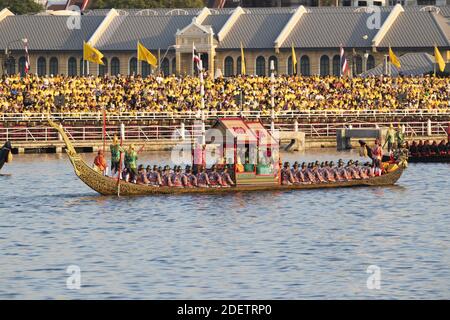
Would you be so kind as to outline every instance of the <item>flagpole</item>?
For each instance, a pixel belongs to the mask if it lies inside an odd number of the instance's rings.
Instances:
[[[194,42],[192,42],[192,55],[191,64],[191,68],[192,76],[194,76]]]
[[[84,75],[84,70],[85,72],[84,67],[85,67],[84,64],[85,66],[84,59],[84,48],[83,46],[83,51],[82,66],[82,75]]]
[[[341,44],[340,49],[340,53],[339,51],[340,59],[340,63],[339,67],[340,73],[340,77],[342,77],[342,56],[341,52],[342,54],[342,50],[343,48]]]
[[[158,75],[161,71],[161,67],[160,69],[161,63],[161,62],[160,47],[159,49],[158,47],[158,65],[157,67]]]

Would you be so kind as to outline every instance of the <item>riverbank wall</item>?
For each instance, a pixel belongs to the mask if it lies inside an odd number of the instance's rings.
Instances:
[[[65,152],[65,145],[62,141],[54,142],[41,142],[37,141],[21,142],[17,142],[11,141],[13,146],[13,154],[53,153],[61,153]],[[124,147],[134,143],[139,151],[143,152],[169,151],[181,144],[189,145],[189,141],[185,141],[169,139],[162,139],[151,141],[133,140],[128,140],[124,142]],[[336,137],[306,137],[304,143],[303,149],[305,150],[319,148],[337,148]],[[94,140],[90,141],[73,141],[73,144],[78,153],[89,153],[96,152],[103,148],[103,142],[100,140]],[[406,137],[406,141],[433,140],[440,141],[447,138],[447,136],[441,135],[434,135],[432,136],[422,136]],[[359,147],[358,140],[353,138],[350,143],[351,147],[355,148]],[[373,145],[375,139],[364,139],[369,145]],[[109,141],[106,146],[107,151],[109,148]]]

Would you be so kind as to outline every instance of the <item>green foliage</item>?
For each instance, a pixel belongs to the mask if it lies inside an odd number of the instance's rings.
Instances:
[[[93,0],[89,8],[94,9],[104,9],[108,8],[127,9],[134,8],[138,9],[153,8],[180,8],[201,7],[205,6],[205,0]]]
[[[32,0],[0,0],[0,10],[4,9],[2,8],[7,8],[15,14],[20,14],[35,13],[43,10],[44,9],[41,5],[37,3]]]

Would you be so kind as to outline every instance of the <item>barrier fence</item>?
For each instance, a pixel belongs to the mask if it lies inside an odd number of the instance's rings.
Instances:
[[[201,121],[191,125],[185,125],[183,130],[181,126],[166,126],[160,125],[138,126],[135,125],[125,126],[125,140],[155,141],[160,140],[173,140],[190,139],[200,137],[202,134]],[[296,123],[287,123],[275,124],[275,130],[286,131],[298,131],[305,132],[307,137],[327,138],[336,136],[336,131],[340,129],[351,128],[365,128],[388,127],[391,123],[384,122],[379,124],[365,123],[337,123],[333,124],[325,123],[306,124]],[[51,127],[45,126],[38,126],[36,127],[18,127],[8,128],[0,127],[0,141],[4,141],[9,140],[15,142],[36,142],[49,143],[62,141],[56,130]],[[427,121],[423,122],[411,122],[393,123],[397,128],[398,124],[404,126],[406,136],[428,136],[447,135],[448,126],[448,122],[440,121]],[[65,130],[70,138],[77,142],[101,141],[103,137],[103,130],[102,126],[65,126]],[[107,140],[111,140],[114,135],[119,135],[119,126],[106,126]],[[266,128],[270,130],[271,124],[265,124]],[[206,131],[210,126],[205,123]]]
[[[197,111],[189,111],[177,113],[171,112],[139,112],[107,113],[107,121],[129,121],[178,120],[182,121],[193,120],[213,120],[219,117],[231,117],[242,116],[251,119],[299,119],[322,118],[373,118],[388,117],[392,118],[407,117],[443,117],[450,118],[450,108],[448,109],[415,109],[393,110],[311,110],[298,111],[288,110],[275,112],[267,111],[220,111],[208,110],[203,112]],[[102,112],[92,112],[90,113],[51,113],[52,118],[59,121],[75,122],[80,121],[102,121]],[[42,113],[25,113],[9,114],[0,113],[0,122],[42,122],[46,120],[47,115]]]

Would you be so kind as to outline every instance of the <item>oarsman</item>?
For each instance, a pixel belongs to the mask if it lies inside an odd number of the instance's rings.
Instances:
[[[328,161],[326,161],[322,170],[322,174],[325,179],[329,182],[334,182],[336,181],[334,173],[332,169],[332,162],[328,163]]]
[[[349,171],[345,168],[344,163],[341,158],[338,162],[339,173],[343,180],[343,181],[347,181],[352,180],[352,177]]]
[[[162,185],[161,175],[157,165],[154,165],[152,171],[148,174],[148,178],[150,185],[154,186],[158,186]]]
[[[314,163],[309,163],[307,168],[305,172],[306,172],[306,178],[312,183],[318,183],[319,181],[316,176],[313,169],[314,165]]]
[[[167,186],[172,187],[171,175],[170,168],[167,164],[164,168],[163,172],[161,176],[162,184],[162,186]]]
[[[368,177],[368,176],[363,168],[359,165],[359,161],[357,159],[354,163],[354,169],[357,173],[361,180],[362,179],[367,179]]]
[[[173,187],[183,187],[182,178],[181,166],[176,166],[174,167],[174,171],[171,175],[171,182]]]
[[[113,139],[113,143],[110,145],[111,159],[111,175],[114,176],[120,170],[119,165],[120,167],[120,162],[121,152],[125,152],[124,151],[120,145],[117,136],[115,135]]]
[[[213,165],[209,174],[208,175],[210,187],[220,187],[222,183],[222,179],[220,174],[217,171],[217,169],[215,165]]]
[[[291,172],[294,183],[293,181],[294,184],[299,184],[300,182],[298,175],[299,175],[299,166],[297,161],[294,162]]]
[[[151,166],[149,165],[148,164],[145,170],[146,176],[150,183],[150,177],[152,170]]]
[[[299,171],[298,169],[297,177],[300,183],[303,184],[310,184],[311,182],[308,177],[306,170],[307,170],[307,166],[305,162],[304,161],[301,165],[301,169]]]
[[[125,153],[125,167],[127,168],[128,172],[130,175],[130,182],[134,182],[135,184],[137,177],[137,162],[138,158],[137,153],[135,150],[135,148],[134,144],[131,144],[128,149]]]
[[[353,160],[349,160],[347,165],[346,169],[349,173],[350,174],[352,179],[360,179],[361,177],[360,178],[359,174],[356,169],[355,169]]]
[[[202,171],[197,174],[197,183],[198,187],[205,187],[203,188],[209,187],[210,184],[208,175],[206,171],[206,168],[202,167],[201,170]]]
[[[128,170],[128,168],[124,167],[122,170],[121,174],[122,180],[127,181],[127,182],[130,181],[130,174]]]
[[[137,183],[140,184],[144,184],[146,185],[150,182],[149,181],[147,177],[146,171],[143,165],[142,164],[138,166],[138,172]]]
[[[333,165],[333,170],[334,176],[337,182],[338,181],[345,181],[345,178],[341,171],[341,170],[343,163],[342,159],[340,159],[338,160],[338,164],[335,168]]]
[[[326,182],[325,178],[323,176],[319,170],[319,165],[320,165],[318,161],[316,161],[313,166],[312,171],[314,175],[315,175],[317,180],[322,183]]]
[[[182,180],[184,187],[192,188],[197,186],[197,180],[196,176],[192,173],[192,170],[190,166],[188,164],[185,169],[185,172],[182,176]]]
[[[228,167],[224,167],[223,171],[221,175],[221,186],[224,187],[229,187],[234,185],[234,183],[229,173],[229,171]]]
[[[290,167],[290,166],[289,162],[285,162],[282,170],[281,171],[281,181],[282,185],[290,185],[294,183],[294,181]]]

